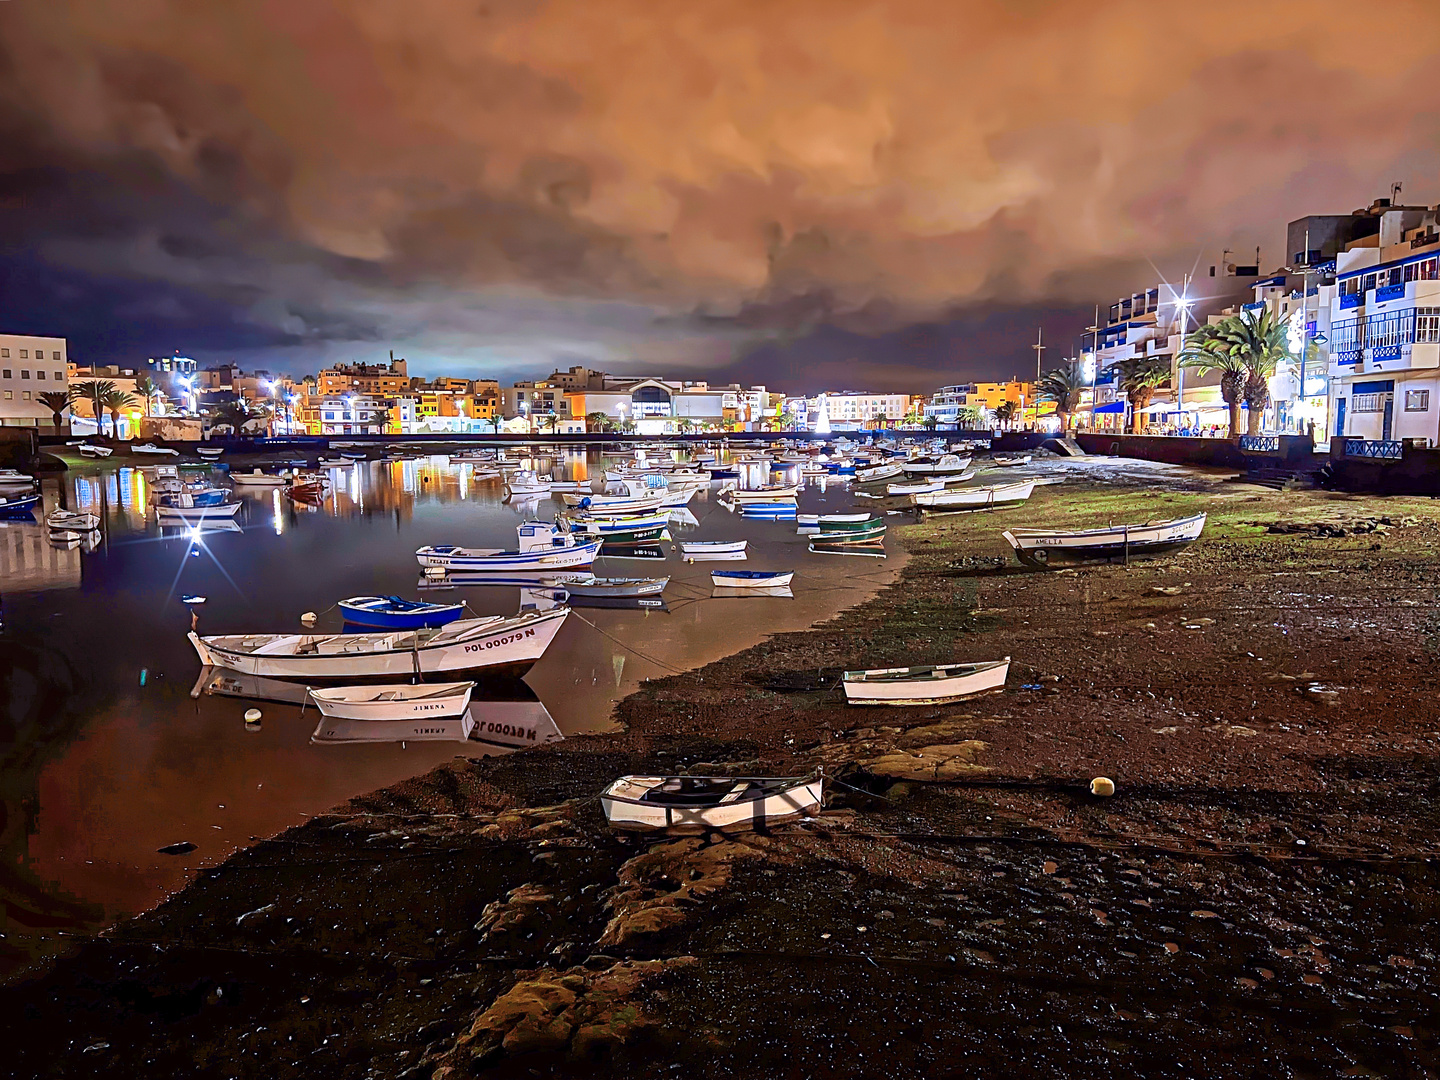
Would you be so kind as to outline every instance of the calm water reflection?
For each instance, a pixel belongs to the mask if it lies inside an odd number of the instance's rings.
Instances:
[[[334,490],[318,507],[301,507],[274,490],[246,491],[237,529],[192,538],[184,529],[159,530],[149,516],[146,478],[133,468],[86,466],[44,483],[45,504],[101,512],[106,528],[94,551],[55,549],[38,523],[0,524],[0,574],[11,714],[0,731],[3,760],[5,915],[0,964],[13,965],[35,934],[69,926],[97,927],[119,914],[143,909],[184,883],[190,871],[356,794],[417,774],[455,755],[486,753],[481,743],[311,745],[317,716],[294,705],[264,702],[261,730],[247,731],[241,716],[253,701],[189,694],[201,668],[185,637],[192,616],[180,596],[201,594],[200,632],[297,631],[301,612],[319,612],[321,629],[339,629],[335,601],[356,594],[422,595],[413,550],[427,542],[513,547],[517,522],[531,516],[554,517],[557,501],[505,505],[499,481],[475,481],[472,466],[428,458],[332,470]],[[794,598],[711,599],[708,564],[684,564],[670,543],[663,563],[602,558],[595,572],[613,576],[672,576],[667,611],[586,609],[576,612],[526,682],[566,735],[604,728],[615,702],[643,679],[704,662],[752,644],[774,630],[804,627],[865,595],[897,569],[893,562],[811,555],[792,523],[742,520],[718,505],[713,486],[689,505],[698,525],[671,529],[675,537],[751,540],[750,562],[725,566],[795,569]],[[547,590],[469,585],[425,597],[460,596],[479,614],[512,614],[521,606],[555,603]],[[851,504],[846,486],[833,480],[805,490],[801,510],[844,509]],[[577,450],[537,464],[575,479],[598,476],[601,463]],[[198,848],[182,858],[158,855],[156,848],[185,839]]]

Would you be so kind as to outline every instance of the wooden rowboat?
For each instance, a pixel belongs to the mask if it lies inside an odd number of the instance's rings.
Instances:
[[[686,776],[623,776],[605,788],[601,795],[602,808],[612,828],[630,831],[698,832],[755,829],[818,813],[823,801],[823,780],[819,778],[713,777]]]
[[[851,671],[843,672],[843,683],[848,703],[856,705],[914,705],[947,703],[1002,687],[1007,677],[1010,657],[999,661],[965,664],[907,667]]]
[[[1027,480],[1019,483],[963,489],[933,491],[913,494],[912,498],[914,505],[923,510],[956,512],[986,510],[1018,505],[1028,500],[1033,492],[1035,481]]]
[[[1148,522],[1136,525],[1111,526],[1099,529],[1065,532],[1030,529],[1016,529],[1003,533],[1022,563],[1040,568],[1089,562],[1127,561],[1133,558],[1147,558],[1183,548],[1200,536],[1206,520],[1204,512],[1187,518]]]
[[[792,581],[795,572],[755,571],[711,571],[712,585],[730,588],[777,588],[788,587]]]
[[[308,690],[308,695],[323,715],[329,718],[370,721],[395,721],[453,716],[465,713],[475,682],[450,682],[413,685],[407,684],[385,684]]]

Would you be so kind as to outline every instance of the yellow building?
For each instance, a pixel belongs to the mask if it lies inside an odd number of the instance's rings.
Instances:
[[[316,395],[322,398],[342,397],[347,394],[364,395],[374,397],[392,397],[410,391],[411,380],[407,372],[407,363],[405,359],[394,360],[393,355],[389,365],[353,364],[338,364],[321,371],[317,378]]]

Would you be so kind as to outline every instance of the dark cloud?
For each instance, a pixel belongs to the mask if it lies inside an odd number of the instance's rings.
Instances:
[[[1419,0],[1381,0],[1366,8],[1369,25],[1386,27],[1384,48],[1358,47],[1349,0],[1220,1],[1159,11],[1141,0],[1059,0],[1030,6],[947,0],[794,0],[785,4],[563,0],[350,0],[135,0],[26,0],[0,5],[0,280],[8,329],[66,334],[80,358],[125,359],[172,348],[291,369],[398,348],[424,367],[531,375],[561,360],[633,370],[722,372],[809,388],[859,380],[903,388],[1023,369],[1035,325],[1071,341],[1097,302],[1259,244],[1277,262],[1284,220],[1304,213],[1345,211],[1405,180],[1408,199],[1438,199],[1440,9]]]

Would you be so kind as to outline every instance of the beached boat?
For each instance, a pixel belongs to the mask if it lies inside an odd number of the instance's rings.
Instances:
[[[465,548],[454,545],[439,545],[420,547],[415,553],[421,567],[471,572],[480,571],[536,571],[570,567],[588,566],[594,561],[602,542],[599,538],[582,542],[548,522],[531,521],[522,523],[517,530],[519,543],[518,550]]]
[[[784,588],[790,586],[794,575],[793,571],[787,572],[752,570],[743,571],[711,571],[712,585],[729,588]]]
[[[903,475],[904,471],[900,461],[886,461],[877,464],[856,468],[855,473],[856,482],[863,484],[879,482]]]
[[[308,690],[309,697],[324,716],[331,718],[368,721],[395,721],[455,716],[465,713],[475,682],[448,682],[413,685],[407,684],[385,684]]]
[[[95,530],[100,527],[101,519],[97,514],[85,512],[77,513],[62,509],[58,509],[51,512],[46,518],[47,525],[53,529],[86,532]]]
[[[686,557],[692,557],[696,555],[707,555],[744,553],[748,545],[747,539],[737,541],[681,541],[680,546],[682,554]]]
[[[964,664],[923,666],[847,671],[843,673],[842,680],[848,703],[858,705],[909,705],[942,704],[1003,687],[1008,673],[1010,657],[998,661]]]
[[[204,459],[211,460],[215,460],[221,457],[225,453],[225,448],[221,447],[198,447],[196,450],[197,455]]]
[[[231,472],[230,477],[231,483],[237,486],[261,488],[280,487],[291,483],[291,477],[264,473],[258,468],[248,474]]]
[[[992,456],[992,465],[1003,467],[1023,466],[1031,463],[1033,456],[1029,454],[1023,455],[996,455]]]
[[[975,474],[973,468],[959,474],[931,479],[922,478],[912,481],[887,484],[885,493],[890,496],[909,496],[929,492],[941,491],[972,479]]]
[[[137,445],[133,445],[129,448],[131,454],[158,456],[179,456],[179,452],[171,448],[158,446],[152,442]]]
[[[886,522],[882,519],[877,519],[861,527],[843,528],[836,527],[831,531],[823,531],[810,537],[812,546],[832,546],[876,543],[882,540],[886,530]]]
[[[1012,546],[1021,562],[1037,568],[1088,562],[1128,561],[1133,558],[1146,558],[1183,548],[1199,537],[1206,521],[1206,513],[1185,518],[1070,532],[1033,529],[1018,529],[1004,532],[1004,537]]]
[[[593,576],[589,579],[569,582],[563,587],[571,596],[589,598],[629,598],[660,595],[669,583],[670,578],[602,578]]]
[[[113,448],[97,444],[82,443],[77,447],[82,457],[102,459],[110,457],[114,452]]]
[[[971,457],[946,453],[937,457],[911,459],[903,462],[902,467],[906,475],[921,476],[954,476],[965,472],[970,467]]]
[[[812,542],[809,546],[809,551],[814,554],[839,555],[862,557],[870,557],[883,559],[888,556],[880,539],[866,542],[860,543],[822,544]]]
[[[1032,479],[1018,483],[972,488],[961,488],[917,493],[912,496],[913,504],[924,510],[937,511],[974,511],[1016,506],[1031,498],[1035,483]]]
[[[339,601],[338,606],[346,624],[381,629],[416,629],[441,626],[461,618],[464,613],[464,604],[439,604],[411,601],[395,596],[362,596]]]
[[[601,794],[601,805],[611,828],[632,831],[697,831],[755,829],[818,813],[824,799],[822,778],[709,777],[694,776],[624,776],[607,786]]]
[[[352,678],[407,677],[418,674],[509,667],[527,669],[543,655],[568,615],[568,607],[544,612],[528,612],[509,618],[497,616],[456,621],[437,629],[375,633],[315,635],[297,634],[244,634],[201,637],[191,630],[188,636],[204,664],[272,678],[338,681]]]
[[[840,525],[844,524],[851,525],[871,521],[871,514],[867,512],[848,514],[828,514],[824,515],[812,514],[797,514],[797,523],[801,526]]]

